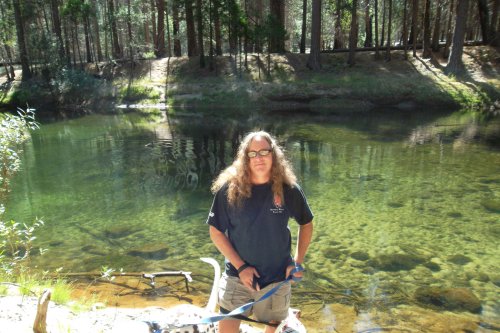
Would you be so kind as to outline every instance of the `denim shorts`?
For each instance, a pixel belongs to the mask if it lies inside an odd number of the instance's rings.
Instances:
[[[219,304],[221,308],[231,311],[247,303],[257,300],[261,297],[268,291],[281,282],[272,283],[259,291],[251,291],[241,283],[240,278],[229,276],[224,272],[219,283]],[[279,288],[275,293],[265,300],[255,304],[242,315],[249,317],[253,314],[255,320],[267,322],[274,321],[279,322],[285,319],[288,315],[288,309],[290,305],[291,291],[291,287],[290,283],[286,283]]]

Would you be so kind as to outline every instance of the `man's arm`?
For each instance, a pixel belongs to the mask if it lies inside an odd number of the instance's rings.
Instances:
[[[299,227],[297,239],[297,245],[295,253],[294,260],[297,264],[302,264],[303,262],[312,238],[313,230],[313,223],[312,221],[304,225],[300,225]],[[290,273],[294,266],[289,266],[286,272],[286,276],[288,277]],[[299,278],[303,276],[303,272],[297,272],[293,275]]]
[[[209,231],[210,237],[214,244],[217,248],[231,263],[237,270],[239,268],[246,263],[241,258],[232,245],[226,235],[213,226],[210,226]],[[245,286],[252,290],[261,290],[257,284],[256,289],[252,287],[254,275],[260,278],[260,276],[255,268],[251,266],[249,266],[239,273],[240,280]]]

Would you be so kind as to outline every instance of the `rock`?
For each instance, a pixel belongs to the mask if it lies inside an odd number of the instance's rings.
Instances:
[[[445,310],[466,311],[474,313],[479,313],[481,310],[481,302],[468,288],[450,288],[428,287],[420,287],[415,291],[414,298],[421,304],[433,307],[437,307]]]
[[[358,260],[363,261],[369,260],[370,258],[369,254],[360,251],[356,251],[356,252],[351,253],[351,257],[354,259]]]
[[[464,265],[472,261],[470,258],[464,255],[458,254],[450,256],[449,257],[448,255],[447,260],[455,264],[460,265]]]
[[[127,252],[128,255],[133,256],[140,257],[145,259],[160,260],[166,259],[167,257],[168,248],[164,246],[158,245],[152,245],[154,246],[149,246],[138,249],[132,249],[131,251]]]
[[[115,225],[117,226],[112,226],[104,230],[104,235],[108,238],[113,238],[113,239],[125,237],[138,231],[139,230],[134,227],[125,225]]]
[[[424,263],[425,259],[421,257],[414,255],[395,253],[396,254],[382,255],[371,261],[371,264],[374,268],[385,271],[392,271],[390,272],[405,270],[410,270],[420,264]]]
[[[441,269],[440,265],[436,263],[432,262],[427,262],[422,265],[426,267],[429,269],[434,272],[440,271]]]
[[[487,210],[494,213],[500,213],[500,200],[486,199],[488,200],[483,200],[481,201],[481,205]]]

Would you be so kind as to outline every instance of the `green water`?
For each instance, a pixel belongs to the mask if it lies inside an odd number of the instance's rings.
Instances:
[[[330,326],[318,327],[320,322],[329,321],[333,315],[326,305],[336,303],[353,305],[363,314],[373,310],[390,312],[399,307],[417,307],[412,294],[420,286],[467,287],[481,300],[482,312],[472,320],[499,326],[500,250],[500,124],[497,120],[484,123],[470,115],[434,112],[416,112],[409,116],[400,111],[381,111],[370,115],[302,116],[279,115],[253,116],[243,120],[223,120],[203,121],[197,118],[167,118],[163,115],[145,117],[135,113],[117,116],[98,115],[42,125],[25,145],[21,172],[16,176],[7,207],[7,215],[21,222],[28,222],[39,216],[46,224],[37,234],[36,247],[49,250],[43,255],[34,256],[33,264],[46,270],[81,271],[100,270],[103,265],[127,271],[184,270],[208,272],[196,258],[204,256],[220,257],[209,239],[204,222],[211,204],[210,182],[222,168],[230,163],[240,138],[249,130],[264,129],[274,133],[285,147],[315,215],[315,235],[306,259],[307,277],[298,287],[294,302],[300,307],[301,297],[312,316],[319,316],[315,327],[319,331],[334,331]],[[393,325],[404,327],[406,319],[392,315]],[[294,234],[297,228],[292,220],[291,229]]]

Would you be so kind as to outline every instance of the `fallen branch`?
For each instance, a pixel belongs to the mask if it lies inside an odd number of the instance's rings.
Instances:
[[[47,333],[46,322],[48,305],[51,297],[51,289],[45,289],[38,301],[36,317],[34,322],[33,329],[34,333]]]

